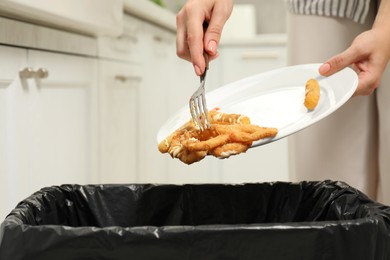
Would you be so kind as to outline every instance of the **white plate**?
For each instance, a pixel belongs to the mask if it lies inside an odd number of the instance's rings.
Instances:
[[[321,64],[305,64],[278,69],[259,74],[228,84],[206,94],[207,103],[209,109],[219,107],[221,112],[242,114],[248,116],[253,124],[266,127],[276,127],[278,130],[278,135],[272,138],[263,139],[253,143],[252,147],[261,145],[272,142],[292,134],[309,126],[315,123],[329,115],[343,105],[354,93],[358,84],[358,78],[356,73],[350,68],[346,68],[329,77],[319,76],[318,69]],[[160,129],[157,136],[157,142],[161,141],[191,118],[188,105],[186,105],[175,115],[168,120]],[[309,112],[304,105],[305,89],[305,83],[310,78],[314,78],[319,82],[320,88],[320,99],[316,108]]]

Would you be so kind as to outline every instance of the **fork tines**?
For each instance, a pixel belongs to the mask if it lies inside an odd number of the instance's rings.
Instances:
[[[201,86],[194,94],[191,98],[190,101],[190,109],[192,117],[193,120],[196,126],[202,131],[206,129],[210,128],[210,123],[207,106],[205,97],[204,86]]]
[[[205,95],[205,82],[207,71],[209,68],[209,59],[208,55],[204,51],[203,55],[205,60],[206,65],[205,69],[203,73],[200,77],[200,84],[199,88],[195,91],[193,95],[191,96],[189,104],[191,114],[194,122],[197,127],[202,131],[206,129],[210,128],[210,122],[208,112]]]

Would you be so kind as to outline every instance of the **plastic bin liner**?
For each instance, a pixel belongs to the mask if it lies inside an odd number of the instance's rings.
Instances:
[[[0,242],[0,260],[34,259],[45,260],[96,259],[181,259],[205,260],[212,259],[269,259],[320,260],[325,259],[338,260],[373,260],[390,259],[390,208],[372,201],[357,190],[341,182],[326,181],[316,182],[287,183],[283,182],[246,184],[211,184],[165,185],[143,184],[113,185],[66,185],[43,188],[20,203],[7,217],[1,225]]]

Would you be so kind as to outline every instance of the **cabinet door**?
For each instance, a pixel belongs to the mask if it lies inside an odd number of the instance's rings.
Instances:
[[[169,105],[168,94],[168,90],[171,86],[172,82],[172,71],[171,73],[172,56],[170,52],[170,46],[174,44],[174,39],[165,32],[149,24],[145,23],[143,25],[144,30],[140,34],[140,43],[144,48],[140,54],[143,59],[142,63],[143,69],[143,78],[140,90],[140,109],[139,113],[140,117],[140,128],[139,137],[140,142],[139,159],[140,165],[139,170],[141,182],[169,182],[168,177],[168,166],[165,156],[158,151],[157,144],[157,133],[162,124],[167,118]]]
[[[139,148],[140,144],[138,136],[139,120],[138,111],[139,99],[139,87],[142,79],[139,65],[131,65],[123,63],[106,61],[99,61],[100,79],[99,93],[100,115],[100,173],[100,182],[105,183],[132,183],[138,181],[138,168]]]
[[[104,58],[118,60],[118,61],[136,63],[140,64],[145,58],[139,53],[145,49],[142,41],[140,37],[144,30],[144,26],[145,22],[133,17],[126,15],[123,20],[123,33],[117,37],[107,36],[98,36],[98,53],[99,57]]]
[[[288,168],[288,154],[287,139],[281,139],[281,140],[267,145],[249,149],[247,152],[236,156],[233,156],[226,160],[221,161],[220,163],[222,171],[222,176],[221,181],[225,183],[236,183],[259,182],[289,181]]]
[[[257,74],[273,69],[283,67],[287,65],[287,53],[286,46],[266,46],[253,47],[222,46],[220,52],[220,62],[222,77],[222,84],[224,84]]]
[[[150,25],[145,27],[143,34],[143,45],[145,50],[142,54],[144,58],[145,66],[145,72],[140,90],[140,98],[141,102],[140,106],[141,124],[140,139],[142,143],[140,147],[140,180],[144,182],[181,183],[210,182],[216,182],[219,176],[217,171],[214,166],[217,159],[213,158],[208,158],[191,165],[187,165],[181,162],[177,159],[173,159],[167,154],[162,154],[158,151],[156,137],[161,126],[174,114],[183,107],[187,107],[189,98],[199,85],[199,77],[196,77],[194,72],[190,63],[180,59],[176,56],[175,39],[175,35],[171,32]],[[188,120],[191,117],[188,109]]]
[[[245,154],[241,154],[220,162],[220,167],[222,170],[221,181],[229,183],[246,182],[288,181],[289,177],[288,172],[288,152],[287,139],[281,139],[279,141],[263,146],[248,150]],[[222,85],[234,81],[270,70],[286,66],[286,46],[274,46],[246,47],[222,46],[219,64],[220,66]]]
[[[97,120],[97,63],[96,59],[37,51],[28,51],[28,65],[36,70],[44,67],[48,72],[48,78],[42,78],[38,75],[33,79],[28,80],[26,85],[29,96],[28,127],[28,160],[30,179],[30,186],[34,189],[46,186],[68,183],[77,183],[84,184],[97,181],[97,131],[98,127]]]
[[[28,93],[22,86],[19,80],[18,73],[19,69],[26,66],[26,59],[27,51],[22,49],[0,46],[1,67],[0,74],[0,188],[0,223],[4,218],[16,205],[21,200],[30,195],[29,184],[29,180],[24,173],[28,172],[28,164],[21,163],[27,158],[26,151],[26,146],[28,142],[28,124],[27,117],[28,106],[27,101]]]

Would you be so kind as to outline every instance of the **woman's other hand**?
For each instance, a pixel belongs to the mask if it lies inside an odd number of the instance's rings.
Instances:
[[[376,88],[380,85],[381,78],[390,58],[390,0],[382,0],[372,29],[362,33],[355,38],[350,47],[343,52],[331,58],[322,65],[319,69],[319,73],[324,76],[328,76],[348,66],[350,66],[358,73],[359,81],[355,95],[369,95],[373,93]]]
[[[388,35],[384,35],[380,30],[372,29],[361,34],[356,37],[349,48],[343,52],[331,58],[322,65],[319,69],[320,74],[324,76],[328,76],[350,65],[358,74],[359,81],[358,86],[354,95],[370,95],[379,86],[382,75],[386,67],[390,57],[390,40]]]

